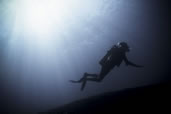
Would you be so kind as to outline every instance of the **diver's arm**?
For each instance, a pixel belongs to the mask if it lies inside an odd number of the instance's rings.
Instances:
[[[129,65],[135,67],[139,67],[139,68],[144,66],[138,65],[133,63],[127,59],[126,55],[125,54],[124,60],[127,66]]]

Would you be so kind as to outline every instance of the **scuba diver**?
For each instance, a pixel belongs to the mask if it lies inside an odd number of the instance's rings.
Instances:
[[[90,81],[101,82],[104,78],[115,66],[119,67],[123,60],[127,66],[129,65],[135,67],[144,67],[140,65],[137,65],[129,61],[126,56],[126,52],[129,52],[130,50],[129,45],[128,47],[127,43],[123,42],[119,42],[118,44],[114,45],[100,61],[99,63],[101,66],[101,70],[99,74],[92,74],[85,72],[83,76],[80,80],[76,81],[74,80],[70,80],[70,82],[75,83],[82,83],[81,91],[82,90],[86,87],[85,86],[87,81]]]

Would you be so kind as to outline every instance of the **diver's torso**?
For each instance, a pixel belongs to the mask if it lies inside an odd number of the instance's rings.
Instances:
[[[121,49],[119,48],[113,48],[111,52],[111,56],[109,57],[109,61],[112,66],[116,66],[114,65],[120,66],[120,65],[122,62],[125,56],[125,52]]]

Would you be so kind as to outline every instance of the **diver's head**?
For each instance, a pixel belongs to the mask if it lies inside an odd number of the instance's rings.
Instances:
[[[119,48],[122,48],[125,52],[129,52],[130,50],[130,48],[126,42],[120,42],[117,44]]]

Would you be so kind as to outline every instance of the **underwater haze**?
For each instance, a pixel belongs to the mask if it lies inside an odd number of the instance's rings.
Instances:
[[[171,79],[168,75],[170,63],[169,58],[170,60],[169,23],[169,0],[112,0],[87,0],[83,1],[79,0],[0,0],[0,98],[1,102],[0,103],[2,110],[20,111],[25,110],[42,111],[56,107],[86,97],[110,91],[116,91],[125,88],[129,88],[163,82]],[[96,73],[100,72],[101,67],[99,62],[110,48],[121,41],[127,42],[131,49],[130,53],[127,54],[128,59],[144,66],[145,67],[140,69],[126,66],[123,62],[120,67],[115,67],[101,83],[89,82],[88,83],[84,91],[80,91],[81,85],[70,83],[69,80],[76,80],[81,78],[85,72]]]

